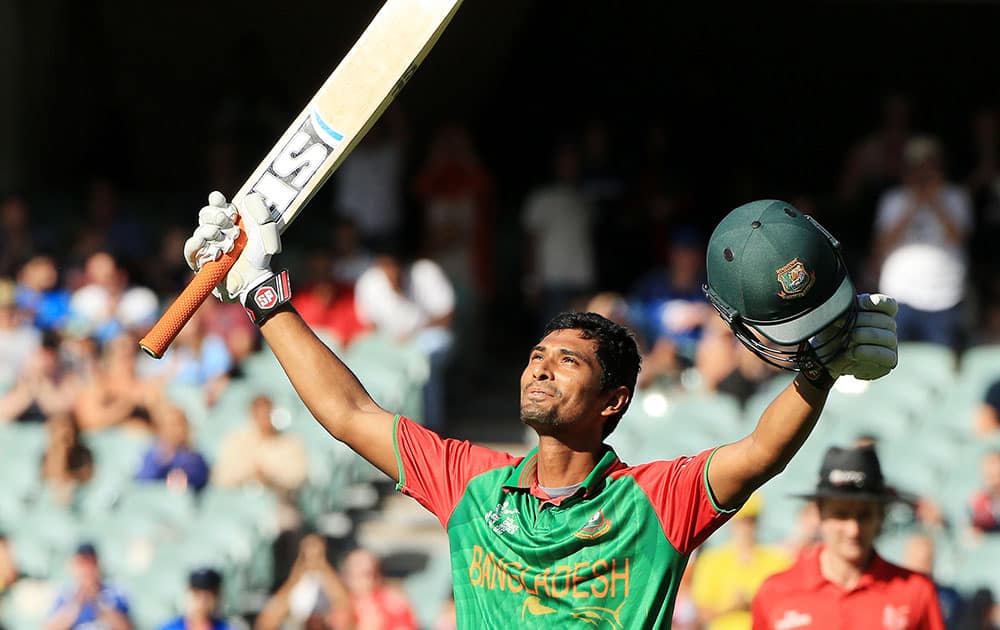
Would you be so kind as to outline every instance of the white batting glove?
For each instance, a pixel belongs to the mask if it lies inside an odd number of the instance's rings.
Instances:
[[[244,303],[247,292],[274,274],[270,267],[270,258],[282,250],[276,222],[259,194],[254,192],[245,198],[239,210],[227,201],[222,193],[215,191],[209,195],[208,204],[199,211],[199,226],[186,242],[184,248],[184,257],[190,267],[197,272],[207,262],[218,260],[221,254],[231,252],[242,226],[247,235],[247,243],[236,262],[223,281],[212,292],[220,301]],[[238,212],[241,219],[240,226],[233,224]]]
[[[846,320],[839,320],[810,340],[820,361],[834,378],[848,374],[862,380],[875,380],[888,374],[897,364],[897,338],[895,317],[898,307],[894,298],[881,294],[861,294],[856,297],[858,312],[845,348],[835,341],[837,348],[826,348],[824,344],[838,335],[842,330]]]

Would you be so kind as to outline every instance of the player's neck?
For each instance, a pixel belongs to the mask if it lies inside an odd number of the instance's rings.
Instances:
[[[868,554],[868,559],[859,562],[855,562],[841,557],[831,552],[827,547],[821,551],[819,559],[821,574],[829,581],[847,590],[855,589],[871,560],[872,554]]]
[[[540,435],[537,456],[537,471],[538,483],[543,486],[552,488],[569,486],[583,482],[592,471],[602,455],[604,448],[602,443],[592,444],[584,444],[568,443],[553,436]]]

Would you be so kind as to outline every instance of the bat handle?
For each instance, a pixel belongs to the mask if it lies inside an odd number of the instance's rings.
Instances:
[[[224,254],[216,261],[205,263],[200,270],[149,331],[139,342],[140,348],[154,359],[161,358],[175,337],[234,265],[246,244],[247,236],[243,229],[230,252]]]

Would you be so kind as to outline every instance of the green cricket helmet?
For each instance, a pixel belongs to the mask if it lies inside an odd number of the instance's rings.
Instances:
[[[776,200],[759,200],[739,206],[722,219],[711,236],[707,250],[707,284],[704,288],[707,297],[743,344],[768,363],[787,369],[797,370],[805,352],[821,359],[831,357],[846,345],[856,312],[855,291],[840,250],[839,242],[810,216],[802,214],[790,204]],[[823,347],[810,346],[809,339],[846,315],[840,334],[824,338]]]

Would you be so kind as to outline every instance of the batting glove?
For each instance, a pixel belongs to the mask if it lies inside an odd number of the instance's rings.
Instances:
[[[894,298],[881,294],[861,294],[856,297],[858,312],[845,344],[830,341],[842,334],[847,318],[842,318],[809,341],[815,350],[815,354],[834,380],[841,375],[851,375],[862,380],[875,380],[888,374],[897,364],[897,338],[895,317],[898,307]],[[825,346],[837,344],[833,354]]]
[[[236,263],[223,280],[212,292],[220,301],[244,303],[248,292],[275,274],[270,267],[271,256],[281,251],[280,238],[276,223],[259,193],[253,193],[244,198],[239,210],[227,201],[222,193],[215,191],[209,195],[208,204],[199,211],[199,224],[192,237],[187,240],[184,247],[185,260],[192,270],[198,271],[205,263],[216,260],[224,253],[231,252],[242,228],[247,233],[247,242]],[[234,223],[238,214],[241,221],[239,226]]]

